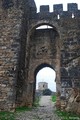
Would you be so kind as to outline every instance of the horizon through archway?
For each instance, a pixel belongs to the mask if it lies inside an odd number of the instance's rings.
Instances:
[[[56,73],[52,68],[48,67],[43,67],[45,68],[40,69],[36,76],[36,89],[37,91],[39,86],[38,85],[39,82],[44,82],[48,83],[48,89],[50,89],[52,91],[56,92],[56,82],[55,81],[56,77]]]

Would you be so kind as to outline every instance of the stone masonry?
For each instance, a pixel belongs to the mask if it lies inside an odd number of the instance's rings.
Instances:
[[[49,6],[42,6],[40,7],[40,11],[38,14],[36,11],[36,6],[34,0],[1,0],[0,3],[0,110],[3,111],[8,111],[13,110],[18,106],[29,106],[31,107],[33,103],[35,98],[36,80],[36,76],[39,70],[45,67],[49,67],[55,70],[56,74],[56,81],[57,99],[56,106],[62,109],[65,109],[69,111],[73,111],[70,105],[71,102],[73,108],[74,102],[77,107],[79,109],[73,112],[75,112],[80,113],[80,58],[80,10],[78,10],[78,5],[75,3],[69,3],[68,5],[68,9],[67,11],[63,11],[63,6],[62,4],[54,5],[53,8],[53,12],[49,12]],[[47,25],[51,26],[51,28],[45,29],[38,29],[36,28],[42,25]]]
[[[48,83],[46,82],[39,82],[38,85],[38,90],[42,90],[41,91],[48,89]]]

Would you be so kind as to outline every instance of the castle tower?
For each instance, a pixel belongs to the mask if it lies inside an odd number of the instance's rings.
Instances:
[[[42,91],[46,89],[48,89],[48,83],[46,82],[39,82],[38,85],[38,90],[42,90]]]

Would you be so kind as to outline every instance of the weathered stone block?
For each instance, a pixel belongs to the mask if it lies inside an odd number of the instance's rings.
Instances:
[[[2,5],[4,9],[9,9],[7,8],[13,7],[14,3],[13,4],[13,0],[3,0]]]
[[[49,12],[49,5],[42,5],[44,6],[40,6],[40,12]]]
[[[63,5],[61,4],[56,4],[58,5],[53,5],[53,9],[56,14],[61,14],[63,11]]]
[[[78,5],[75,3],[69,3],[68,6],[68,11],[73,13],[75,13],[73,12],[78,10]]]

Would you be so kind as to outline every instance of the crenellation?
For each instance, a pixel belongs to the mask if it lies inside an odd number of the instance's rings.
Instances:
[[[79,18],[80,15],[80,10],[78,10],[78,5],[76,3],[69,3],[69,4],[67,4],[67,11],[63,11],[63,4],[56,4],[56,5],[53,5],[53,12],[50,12],[50,10],[49,10],[49,5],[42,5],[42,6],[40,6],[40,12],[37,14],[39,17],[38,18],[41,17],[41,18],[45,18],[46,17],[46,18],[48,17],[51,18],[52,16],[51,14],[53,14],[53,17],[54,19],[59,19],[62,18],[62,19],[65,19],[65,18]],[[42,17],[43,16],[43,17]]]
[[[69,3],[67,6],[68,11],[72,13],[75,13],[73,12],[78,11],[78,5],[75,3]]]
[[[49,12],[49,5],[43,5],[41,6],[40,7],[40,12]]]
[[[63,11],[63,5],[61,4],[55,4],[57,5],[53,5],[53,10],[55,13],[60,15]]]

